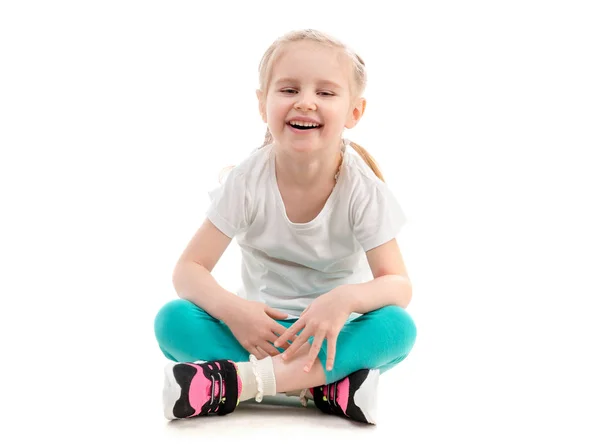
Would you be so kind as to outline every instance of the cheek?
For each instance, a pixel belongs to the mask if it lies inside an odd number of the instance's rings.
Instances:
[[[273,102],[267,106],[267,112],[270,119],[274,119],[278,121],[287,115],[287,111],[289,110],[289,106],[280,102]]]
[[[331,111],[331,113],[325,118],[330,125],[332,125],[331,128],[339,128],[344,126],[346,121],[346,117],[343,112],[337,110],[335,111]]]

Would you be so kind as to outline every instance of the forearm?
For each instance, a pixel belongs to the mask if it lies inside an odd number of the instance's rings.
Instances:
[[[237,308],[243,299],[220,286],[210,272],[203,266],[194,262],[189,261],[179,263],[174,270],[173,275],[173,285],[179,297],[190,301],[198,306],[217,319],[225,321],[227,316],[231,315],[231,312]]]
[[[412,286],[410,280],[405,277],[397,275],[385,275],[367,282],[358,284],[349,284],[338,287],[339,291],[344,297],[348,297],[352,311],[357,313],[362,314],[390,305],[395,305],[405,309],[408,305],[412,296]]]

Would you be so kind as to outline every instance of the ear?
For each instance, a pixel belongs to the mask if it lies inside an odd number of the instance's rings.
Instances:
[[[266,114],[264,100],[262,91],[259,89],[256,90],[256,95],[259,102],[259,112],[264,123],[267,123],[266,116]]]
[[[366,99],[361,97],[361,98],[357,99],[353,106],[350,110],[345,124],[345,127],[349,129],[355,127],[362,117],[366,108]]]

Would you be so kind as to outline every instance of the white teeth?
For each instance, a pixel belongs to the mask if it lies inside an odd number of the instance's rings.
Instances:
[[[302,126],[309,127],[307,126],[314,127],[318,127],[319,125],[315,123],[307,122],[295,121],[291,121],[290,124]]]

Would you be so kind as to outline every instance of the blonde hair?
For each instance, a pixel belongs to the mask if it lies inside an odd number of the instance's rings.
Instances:
[[[270,81],[274,64],[283,51],[285,45],[289,43],[301,41],[310,41],[319,43],[342,51],[349,59],[352,64],[353,80],[350,84],[351,98],[358,98],[365,91],[367,79],[364,61],[360,56],[341,41],[326,33],[312,29],[305,29],[301,30],[295,30],[287,33],[275,40],[263,55],[259,65],[259,88],[266,95]],[[379,179],[385,182],[384,178],[374,158],[362,146],[348,140],[350,145],[362,158],[373,171]],[[255,150],[262,149],[273,142],[273,137],[268,128],[267,128],[263,144]]]

